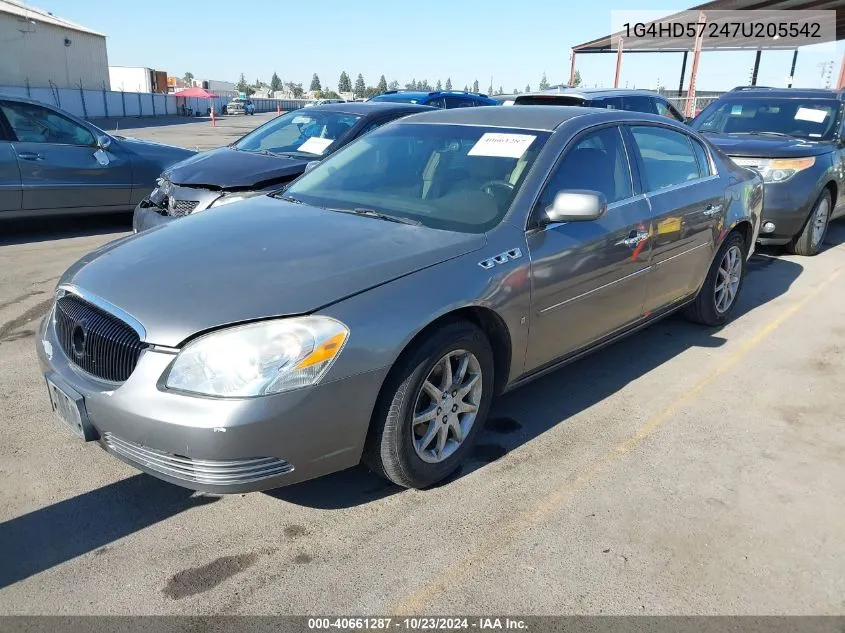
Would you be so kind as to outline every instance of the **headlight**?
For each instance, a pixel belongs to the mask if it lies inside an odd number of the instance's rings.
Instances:
[[[742,166],[752,167],[763,176],[764,182],[771,183],[781,183],[787,181],[797,173],[814,165],[815,161],[815,157],[802,157],[800,158],[788,158],[770,159],[748,158],[733,158],[734,162]]]
[[[264,194],[266,193],[262,191],[249,191],[245,192],[241,192],[225,194],[218,198],[210,204],[208,208],[221,206],[246,199],[252,197]]]
[[[310,316],[270,320],[221,330],[201,337],[190,343],[179,353],[166,378],[166,388],[209,396],[238,398],[259,396],[287,391],[316,384],[321,380],[341,351],[349,335],[349,330],[343,323],[327,317]]]

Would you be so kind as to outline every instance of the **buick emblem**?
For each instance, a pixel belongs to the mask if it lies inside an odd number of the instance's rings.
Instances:
[[[79,321],[74,326],[71,332],[71,346],[73,354],[76,358],[80,358],[85,355],[88,332],[88,325],[86,321]]]

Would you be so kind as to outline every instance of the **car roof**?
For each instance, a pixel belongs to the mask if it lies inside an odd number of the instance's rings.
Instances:
[[[459,90],[435,90],[431,91],[409,90],[398,90],[389,90],[371,98],[383,97],[389,98],[408,98],[425,99],[434,98],[442,96],[459,96],[482,99],[483,100],[491,100],[489,96],[483,93],[478,93]]]
[[[402,120],[402,123],[472,125],[477,126],[535,130],[540,131],[553,131],[568,120],[578,117],[585,117],[585,123],[595,124],[607,121],[640,120],[654,121],[664,123],[669,122],[666,117],[644,113],[575,106],[517,105],[510,107],[479,107],[473,108],[435,109],[429,112],[412,115]]]
[[[633,96],[637,95],[656,96],[661,96],[658,92],[642,89],[618,89],[596,88],[561,88],[563,89],[551,90],[535,91],[513,95],[512,98],[516,98],[524,96],[552,96],[559,95],[577,98],[596,98],[610,96]]]
[[[720,98],[738,98],[743,99],[766,98],[776,97],[777,98],[799,98],[803,99],[814,98],[834,99],[843,100],[845,97],[845,91],[825,89],[779,88],[775,88],[759,86],[740,86],[720,96]]]
[[[312,106],[309,110],[327,111],[364,116],[374,114],[396,112],[396,111],[407,112],[424,112],[437,109],[430,106],[397,102],[369,102],[362,102],[328,103]]]

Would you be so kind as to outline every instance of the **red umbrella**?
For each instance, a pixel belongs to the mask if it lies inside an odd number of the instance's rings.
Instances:
[[[174,93],[174,96],[178,97],[182,97],[189,98],[187,97],[204,98],[210,99],[213,98],[217,98],[217,95],[213,93],[202,88],[197,87],[193,87]]]

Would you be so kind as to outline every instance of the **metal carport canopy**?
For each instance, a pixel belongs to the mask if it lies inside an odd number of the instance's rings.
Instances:
[[[658,40],[645,38],[623,38],[623,32],[618,32],[572,47],[570,85],[574,83],[576,54],[617,53],[616,76],[614,86],[618,87],[623,48],[625,53],[667,52],[684,53],[679,95],[682,91],[688,51],[694,51],[693,69],[690,79],[690,97],[694,92],[694,85],[699,50],[758,50],[752,82],[756,84],[756,71],[759,64],[760,44],[758,38],[732,38],[728,40],[697,42],[695,37],[662,37]],[[714,14],[713,11],[766,11],[769,22],[778,15],[774,12],[783,13],[782,22],[803,22],[794,18],[794,11],[836,11],[835,36],[837,41],[845,39],[845,0],[714,0],[648,23],[656,25],[677,22],[696,22],[703,11],[708,23],[727,24],[733,20],[729,14]],[[789,38],[768,40],[766,50],[794,50],[797,57],[797,48],[802,45]],[[838,83],[839,88],[845,87],[845,60],[843,60]],[[794,55],[792,69],[793,74],[796,59]]]

